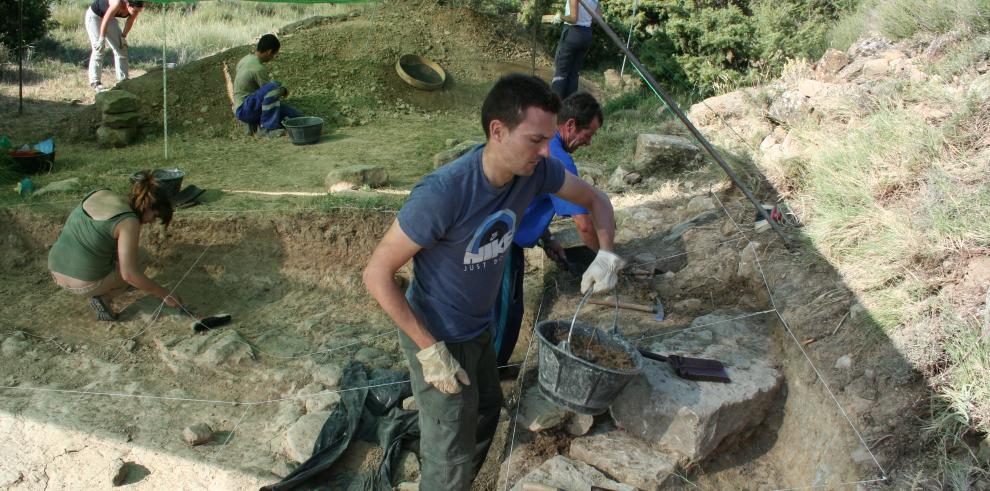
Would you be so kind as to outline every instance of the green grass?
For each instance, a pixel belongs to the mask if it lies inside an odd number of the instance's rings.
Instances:
[[[921,83],[890,80],[874,86],[857,124],[851,127],[828,119],[800,121],[792,130],[792,135],[808,145],[796,159],[767,164],[766,173],[777,179],[777,188],[793,190],[791,199],[804,203],[805,232],[811,245],[835,267],[860,299],[881,332],[895,338],[904,328],[923,326],[924,338],[904,348],[903,355],[927,376],[934,389],[933,413],[927,436],[940,451],[934,477],[944,489],[967,489],[977,476],[984,475],[962,435],[990,432],[990,384],[986,380],[988,349],[972,314],[960,311],[941,289],[952,282],[940,266],[946,258],[969,258],[990,245],[990,188],[986,184],[990,169],[984,150],[990,122],[989,101],[967,91],[960,91],[937,80]],[[942,107],[950,116],[932,117]]]

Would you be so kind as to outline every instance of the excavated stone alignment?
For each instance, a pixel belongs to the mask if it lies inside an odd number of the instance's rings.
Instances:
[[[338,405],[341,367],[355,359],[370,368],[405,370],[392,326],[361,286],[360,273],[372,248],[394,217],[389,213],[349,210],[280,214],[215,214],[180,212],[167,234],[149,226],[143,240],[155,261],[148,272],[177,291],[197,314],[231,312],[235,322],[214,332],[194,335],[187,315],[166,309],[154,320],[159,303],[133,291],[114,301],[123,318],[117,323],[98,323],[83,301],[58,290],[46,275],[45,254],[61,228],[62,217],[22,210],[1,212],[3,255],[0,281],[3,291],[0,372],[0,435],[0,484],[10,489],[108,486],[115,458],[124,461],[124,481],[142,489],[158,489],[180,483],[189,488],[246,489],[273,482],[307,457],[324,418]],[[503,386],[509,401],[497,443],[477,485],[477,489],[520,489],[523,482],[545,482],[575,490],[593,482],[612,489],[658,489],[690,482],[716,488],[772,488],[857,481],[878,475],[874,462],[856,453],[861,445],[778,322],[753,259],[753,249],[765,259],[764,246],[749,247],[713,200],[650,201],[649,197],[619,209],[620,253],[636,267],[658,266],[653,275],[623,278],[619,290],[622,299],[644,303],[658,296],[666,307],[667,320],[659,324],[649,313],[620,312],[621,335],[652,351],[716,358],[726,363],[734,383],[726,385],[678,380],[666,366],[648,360],[644,375],[630,384],[606,416],[578,418],[551,406],[530,410],[542,399],[535,387],[535,350],[526,331],[515,353],[525,369],[520,413],[515,382]],[[530,253],[527,299],[532,313],[543,303],[541,319],[570,319],[578,300],[577,281]],[[375,466],[381,450],[355,443],[342,460],[334,478]],[[777,288],[775,298],[793,325],[814,321],[819,312],[801,311],[801,299]],[[837,280],[824,272],[794,270],[789,261],[773,260],[770,275],[789,270],[805,285]],[[610,327],[614,311],[606,306],[589,306],[580,316],[584,322]],[[201,422],[213,433],[204,445],[191,446],[183,438],[184,430]],[[415,481],[419,466],[410,455],[398,480]],[[745,208],[732,193],[721,193],[731,212],[741,217]]]

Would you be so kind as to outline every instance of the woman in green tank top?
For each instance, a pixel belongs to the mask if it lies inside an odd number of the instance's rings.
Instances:
[[[71,212],[61,233],[49,252],[48,263],[54,282],[69,292],[90,297],[90,304],[96,311],[98,320],[113,321],[118,317],[110,308],[110,300],[130,285],[160,298],[168,307],[182,307],[180,299],[147,277],[144,272],[146,253],[138,247],[141,225],[151,223],[157,219],[167,227],[172,217],[173,206],[169,197],[150,171],[141,172],[142,178],[134,184],[126,201],[106,188],[92,192]]]

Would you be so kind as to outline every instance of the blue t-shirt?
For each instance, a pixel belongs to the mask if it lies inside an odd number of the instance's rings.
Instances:
[[[484,175],[481,158],[484,146],[480,145],[461,157],[423,178],[413,189],[408,199],[398,214],[398,221],[403,232],[422,248],[413,258],[414,278],[406,295],[414,311],[435,339],[450,342],[462,342],[475,337],[493,326],[493,308],[504,267],[504,258],[512,242],[520,216],[536,195],[557,192],[563,184],[565,170],[555,159],[545,159],[537,165],[532,176],[516,177],[501,188],[494,188]]]
[[[527,208],[521,221],[514,239],[515,243],[521,247],[528,248],[534,246],[555,215],[565,216],[584,215],[589,214],[588,210],[580,206],[550,194],[543,194],[536,197]],[[571,174],[578,175],[577,169],[572,158],[564,149],[560,134],[556,133],[550,144],[551,157],[557,158]]]

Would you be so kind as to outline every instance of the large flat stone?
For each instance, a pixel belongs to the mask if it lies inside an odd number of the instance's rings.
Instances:
[[[356,165],[335,169],[329,172],[325,179],[326,188],[328,192],[335,192],[358,189],[367,186],[372,188],[384,186],[388,184],[389,178],[388,172],[384,167],[368,165]]]
[[[647,360],[643,374],[628,384],[612,405],[611,414],[617,425],[631,434],[676,453],[680,464],[687,465],[704,460],[727,438],[753,428],[765,419],[779,393],[783,380],[770,358],[771,328],[762,315],[731,321],[745,313],[734,311],[720,311],[695,319],[692,326],[713,325],[694,331],[687,331],[652,344],[648,349],[661,354],[675,354],[715,359],[723,361],[733,382],[727,384],[686,380],[677,376],[667,363]]]
[[[700,163],[696,158],[701,150],[690,140],[676,135],[640,134],[637,138],[636,150],[629,169],[645,175],[652,175],[662,172],[668,172],[672,170],[682,169]]]
[[[651,447],[648,443],[621,430],[608,432],[574,439],[571,443],[570,450],[571,457],[590,465],[616,478],[624,484],[648,491],[659,490],[677,468],[674,459],[666,453]]]
[[[286,432],[284,444],[284,452],[287,457],[300,464],[309,459],[312,455],[314,444],[331,412],[315,412],[303,416],[296,421]]]
[[[113,90],[102,92],[96,94],[95,101],[102,113],[107,114],[115,114],[133,112],[139,110],[140,99],[134,94],[121,89],[113,89]]]
[[[527,474],[512,487],[510,491],[524,491],[523,483],[541,484],[547,486],[574,491],[583,490],[590,490],[593,485],[615,491],[635,491],[634,487],[612,480],[593,467],[580,461],[574,460],[558,455],[548,460]]]

